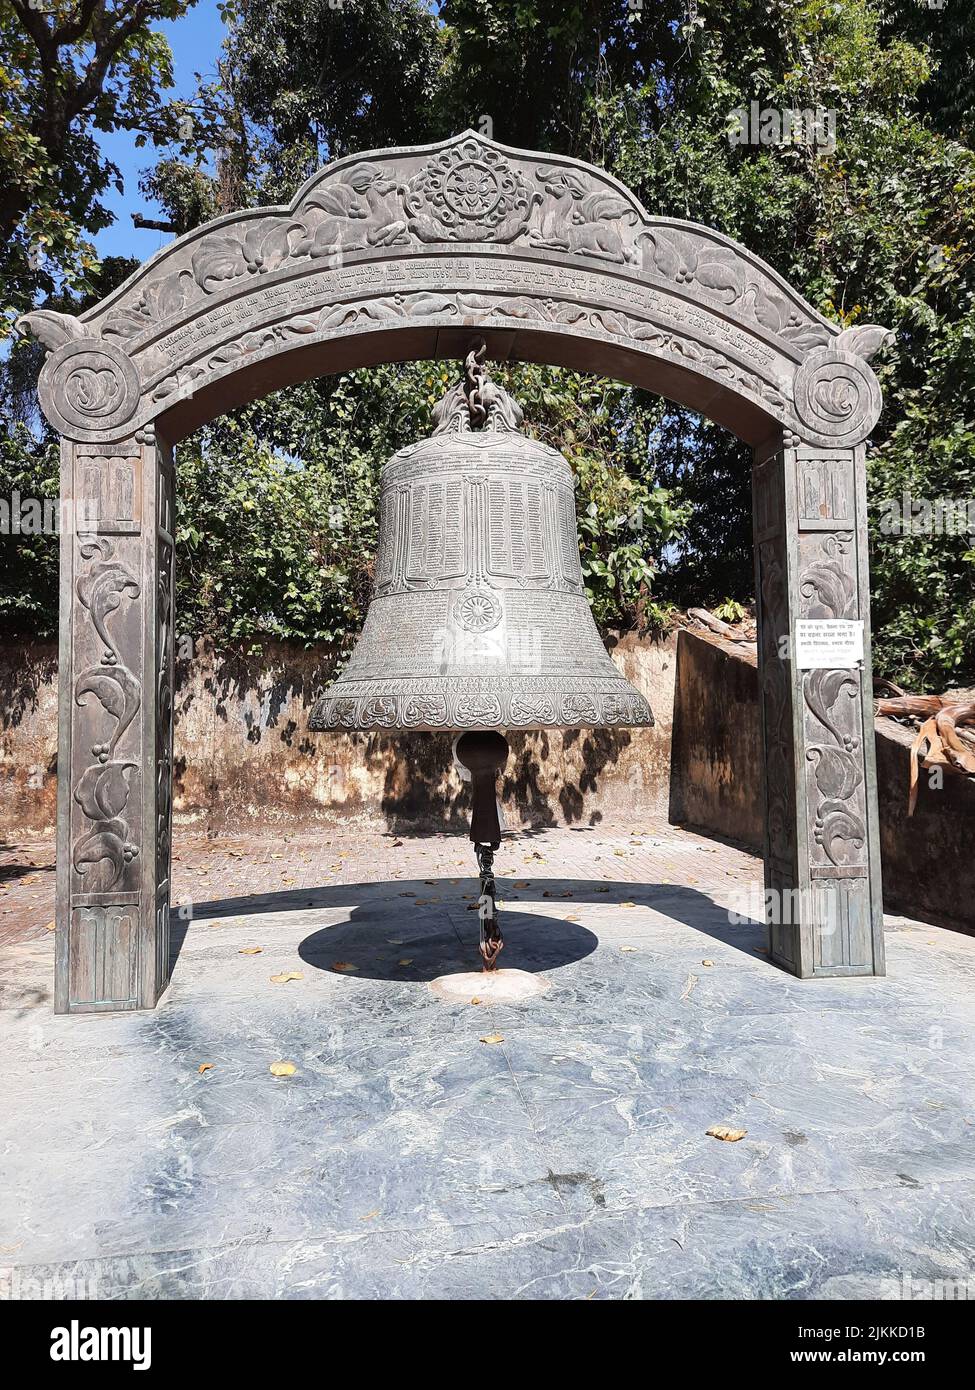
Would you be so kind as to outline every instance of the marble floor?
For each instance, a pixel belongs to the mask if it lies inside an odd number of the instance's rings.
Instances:
[[[975,937],[888,917],[888,978],[799,982],[767,961],[763,929],[740,910],[761,877],[753,855],[668,825],[545,831],[508,840],[497,857],[508,966],[543,973],[551,987],[542,997],[509,1007],[444,1003],[427,988],[435,976],[474,967],[477,935],[469,848],[461,837],[356,834],[179,843],[174,981],[155,1012],[62,1018],[51,1013],[50,846],[7,846],[5,880],[0,1031],[0,1297],[165,1298],[820,1298],[975,1297]],[[738,1143],[708,1136],[715,1124],[747,1131]]]

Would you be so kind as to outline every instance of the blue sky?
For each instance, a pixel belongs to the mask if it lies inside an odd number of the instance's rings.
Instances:
[[[100,136],[104,154],[120,168],[125,190],[119,194],[112,186],[103,196],[104,203],[115,215],[116,221],[93,238],[99,255],[133,256],[144,261],[172,237],[167,234],[152,230],[138,230],[133,227],[131,213],[140,212],[147,216],[161,216],[161,210],[143,197],[138,188],[139,173],[154,162],[153,147],[136,148],[133,134],[122,131]],[[161,22],[152,27],[166,36],[172,48],[175,86],[164,94],[170,98],[191,97],[196,89],[196,73],[213,77],[225,28],[217,9],[217,0],[198,0],[197,5],[178,20]]]

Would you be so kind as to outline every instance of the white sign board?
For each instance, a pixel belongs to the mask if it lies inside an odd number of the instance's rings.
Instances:
[[[803,670],[823,668],[832,669],[849,669],[862,662],[864,654],[863,620],[811,619],[797,619],[796,624],[796,666]]]

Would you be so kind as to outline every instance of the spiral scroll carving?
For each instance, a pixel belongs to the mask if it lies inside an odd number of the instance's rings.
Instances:
[[[865,440],[879,419],[882,407],[881,391],[875,374],[863,358],[850,352],[829,347],[818,349],[809,355],[799,368],[794,381],[795,411],[804,428],[804,437],[812,443],[849,447]]]
[[[136,368],[123,350],[111,343],[81,339],[66,343],[51,355],[46,364],[39,385],[41,400],[46,414],[57,429],[71,437],[114,429],[131,419],[139,405],[141,388]]]

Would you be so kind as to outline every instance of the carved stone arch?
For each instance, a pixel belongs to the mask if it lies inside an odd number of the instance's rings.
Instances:
[[[565,157],[509,149],[470,131],[438,144],[349,155],[312,176],[289,205],[228,214],[166,245],[113,294],[78,318],[39,310],[21,320],[50,350],[38,383],[42,408],[64,439],[62,493],[93,505],[99,519],[93,534],[62,539],[63,587],[57,1008],[80,1009],[151,1006],[168,978],[163,942],[168,911],[171,682],[172,446],[196,427],[232,407],[299,380],[381,362],[462,356],[476,331],[494,359],[537,361],[599,373],[655,390],[725,426],[756,448],[756,553],[763,639],[762,680],[769,767],[768,887],[810,892],[816,876],[843,884],[840,927],[820,932],[807,914],[772,933],[773,955],[798,973],[872,973],[882,969],[868,662],[838,685],[798,671],[777,653],[800,615],[867,618],[862,447],[881,412],[881,394],[869,361],[888,333],[871,325],[840,331],[756,256],[711,228],[650,215],[628,189],[604,171]],[[787,769],[786,808],[778,806],[783,766]]]

